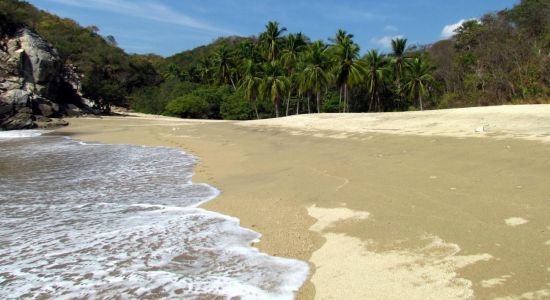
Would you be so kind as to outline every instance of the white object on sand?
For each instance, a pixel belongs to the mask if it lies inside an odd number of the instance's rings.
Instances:
[[[518,217],[513,217],[505,220],[506,225],[514,227],[526,224],[527,222],[528,224],[528,220]]]

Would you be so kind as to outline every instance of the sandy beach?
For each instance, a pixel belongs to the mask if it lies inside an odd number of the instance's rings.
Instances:
[[[308,262],[311,268],[311,277],[296,296],[301,299],[550,299],[550,105],[525,105],[418,112],[371,114],[337,114],[303,115],[277,119],[241,122],[188,120],[135,114],[124,116],[68,119],[70,126],[55,131],[79,140],[111,143],[177,147],[200,158],[193,181],[207,183],[223,191],[219,197],[202,206],[207,209],[239,218],[243,227],[250,228],[263,234],[262,241],[254,246],[271,255],[301,259]]]

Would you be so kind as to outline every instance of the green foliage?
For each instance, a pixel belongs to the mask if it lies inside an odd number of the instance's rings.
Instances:
[[[0,36],[9,35],[13,34],[15,31],[25,25],[27,25],[33,29],[36,23],[39,13],[39,11],[34,7],[26,2],[22,1],[14,0],[2,0],[0,3]]]
[[[322,104],[322,112],[329,113],[337,113],[342,111],[343,107],[342,108],[342,103],[340,103],[339,96],[338,94],[333,92],[326,95]]]
[[[484,16],[479,20],[466,21],[457,31],[455,37],[427,46],[407,47],[407,39],[397,38],[392,41],[392,51],[386,54],[373,50],[361,58],[359,46],[353,41],[354,35],[339,29],[329,45],[319,41],[312,42],[302,33],[287,33],[287,29],[276,22],[269,22],[257,38],[228,37],[219,39],[210,44],[166,58],[153,55],[129,55],[119,48],[114,37],[101,37],[94,26],[83,28],[72,20],[60,18],[38,10],[26,2],[15,0],[1,0],[0,5],[0,33],[5,35],[24,25],[33,29],[55,45],[65,62],[75,65],[84,76],[83,85],[85,96],[93,98],[107,108],[111,105],[129,106],[137,111],[157,114],[164,113],[185,117],[221,119],[239,119],[262,118],[306,112],[393,111],[430,108],[442,108],[493,104],[543,102],[550,98],[550,2],[545,0],[523,0],[512,9]]]
[[[228,120],[248,120],[254,118],[254,110],[250,101],[247,101],[242,91],[240,91],[235,93],[225,96],[222,100],[220,107],[220,112],[223,119]]]
[[[550,23],[550,2],[543,0],[522,0],[519,5],[517,5],[507,13],[508,18],[516,23],[526,35],[532,38],[544,38],[548,32]]]
[[[428,49],[429,57],[436,67],[434,73],[442,88],[436,92],[436,97],[440,97],[445,106],[453,107],[541,102],[533,99],[550,99],[549,81],[550,71],[547,67],[550,62],[550,2],[538,0],[522,0],[519,4],[508,10],[483,16],[481,19],[464,23],[450,43],[454,44],[454,49],[439,43]]]
[[[198,88],[198,84],[178,80],[180,79],[172,78],[166,80],[158,86],[147,86],[137,89],[132,95],[130,103],[130,107],[136,111],[144,113],[155,114],[162,114],[165,110],[166,105],[172,100],[179,97],[189,94]]]
[[[74,21],[69,19],[63,19],[44,11],[40,11],[27,2],[16,0],[1,0],[0,5],[0,35],[11,35],[18,29],[25,26],[35,31],[55,47],[65,63],[74,65],[83,76],[83,91],[85,97],[93,99],[105,108],[113,105],[128,106],[128,96],[135,89],[158,84],[160,78],[155,69],[148,59],[137,55],[128,55],[121,49],[117,47],[113,38],[99,36],[97,27],[93,26],[84,28]]]
[[[207,119],[209,115],[210,111],[210,104],[206,100],[199,96],[193,94],[189,94],[184,96],[179,97],[171,101],[167,104],[165,114],[170,116],[174,116],[184,118],[203,119]]]

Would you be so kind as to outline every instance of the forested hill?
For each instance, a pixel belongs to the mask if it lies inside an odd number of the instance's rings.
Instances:
[[[105,106],[109,104],[122,105],[128,105],[128,97],[136,88],[160,83],[161,79],[151,62],[158,58],[150,56],[129,55],[117,46],[115,38],[111,36],[103,37],[98,34],[98,28],[94,26],[83,27],[71,19],[62,18],[40,10],[27,2],[16,0],[0,0],[0,35],[4,37],[12,35],[18,28],[27,27],[51,43],[57,50],[64,64],[73,64],[82,76],[82,80],[84,96],[97,101],[99,105]]]
[[[27,26],[51,42],[59,51],[66,63],[74,64],[83,75],[83,90],[86,97],[96,100],[103,106],[113,104],[130,107],[141,112],[197,118],[251,119],[312,112],[361,112],[392,111],[522,103],[547,103],[550,98],[550,0],[523,0],[511,9],[485,15],[479,19],[466,22],[452,39],[437,42],[432,45],[410,47],[405,39],[394,39],[390,53],[358,48],[352,33],[336,29],[333,37],[325,41],[312,41],[304,33],[293,33],[276,22],[269,22],[256,38],[228,37],[219,39],[210,44],[166,58],[155,55],[129,55],[119,48],[114,37],[101,37],[96,27],[82,27],[72,20],[57,17],[18,0],[0,0],[0,27],[2,35],[9,35],[16,27]]]
[[[175,64],[179,66],[189,66],[196,65],[203,59],[208,57],[212,55],[216,49],[222,45],[226,45],[232,47],[236,47],[241,43],[247,40],[251,40],[251,38],[248,38],[236,36],[232,36],[228,37],[221,37],[217,39],[208,45],[200,46],[191,50],[181,52],[172,56],[166,58],[166,64]]]

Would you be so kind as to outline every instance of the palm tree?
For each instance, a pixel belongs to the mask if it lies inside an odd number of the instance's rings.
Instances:
[[[306,66],[303,72],[303,78],[305,86],[311,90],[312,92],[316,94],[317,104],[317,112],[320,113],[322,104],[321,93],[331,82],[330,63],[327,48],[321,41],[315,41],[309,48],[305,58]]]
[[[402,88],[402,81],[406,60],[405,53],[406,49],[407,39],[403,38],[397,38],[392,40],[391,44],[392,46],[392,55],[391,53],[392,58],[393,72],[395,77],[396,91],[399,103],[402,99],[402,95],[403,93]]]
[[[405,87],[404,85],[405,90],[413,100],[415,98],[418,100],[421,110],[423,110],[423,99],[429,95],[430,90],[430,86],[435,82],[434,78],[432,74],[433,67],[431,66],[420,57],[411,60],[407,62],[406,66]]]
[[[216,51],[214,55],[214,59],[217,71],[218,79],[220,83],[227,84],[231,84],[234,90],[237,90],[233,80],[232,70],[234,66],[233,55],[230,49],[225,45],[221,45]]]
[[[267,53],[267,57],[269,61],[273,61],[277,59],[280,50],[280,46],[282,41],[282,34],[288,30],[284,27],[280,28],[279,22],[271,21],[266,25],[266,31],[260,35],[260,39],[262,43],[266,49]]]
[[[349,111],[348,100],[348,88],[354,84],[359,82],[362,80],[364,71],[364,64],[362,61],[358,60],[360,48],[352,40],[353,35],[345,33],[345,31],[339,30],[335,38],[336,44],[334,47],[335,64],[334,71],[336,79],[336,83],[340,90],[340,107],[342,100],[342,94],[344,94],[344,103],[343,110],[344,112]]]
[[[293,89],[293,84],[296,80],[295,72],[295,68],[298,61],[300,55],[307,44],[305,36],[301,33],[296,34],[289,34],[286,40],[286,46],[281,55],[281,60],[284,66],[287,71],[287,75],[290,80],[291,85],[289,89],[286,104],[286,114],[288,117],[289,111],[289,104]]]
[[[386,78],[389,71],[386,59],[376,50],[372,50],[365,56],[367,87],[371,98],[369,106],[369,111],[372,111],[373,106],[380,112],[382,109],[380,98],[380,94],[381,90],[383,90]]]
[[[285,76],[283,68],[281,66],[280,62],[275,60],[264,64],[264,77],[260,85],[260,91],[264,98],[269,99],[274,103],[275,109],[276,117],[280,117],[280,111],[279,113],[281,99],[283,98],[288,90],[290,83],[287,77]]]
[[[246,98],[253,104],[255,112],[256,118],[259,119],[258,109],[257,104],[257,100],[260,95],[260,89],[261,79],[258,75],[258,73],[256,69],[256,65],[253,60],[249,59],[245,61],[245,68],[244,75],[241,81],[239,88],[243,90]]]
[[[212,78],[213,68],[213,64],[212,60],[208,57],[204,57],[198,61],[198,75],[200,79],[203,83],[210,84],[211,78]]]
[[[168,68],[168,69],[163,75],[164,78],[167,79],[177,79],[182,80],[184,72],[181,69],[178,65],[171,63]]]
[[[329,40],[333,43],[337,45],[343,43],[343,41],[348,40],[352,40],[354,36],[353,34],[350,34],[346,31],[342,29],[339,29],[336,34],[334,38],[330,38]]]

